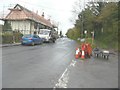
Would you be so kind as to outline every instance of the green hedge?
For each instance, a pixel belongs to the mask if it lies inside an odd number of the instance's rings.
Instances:
[[[17,43],[21,41],[20,40],[23,35],[19,32],[5,32],[3,33],[2,34],[2,43],[4,44],[15,43],[13,42]]]

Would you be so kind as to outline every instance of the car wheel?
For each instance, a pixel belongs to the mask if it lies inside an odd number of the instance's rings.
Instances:
[[[32,46],[36,45],[34,44],[36,43],[32,42]]]
[[[53,40],[53,43],[55,43],[55,40]]]
[[[42,44],[43,42],[41,40],[39,44]]]
[[[106,58],[107,58],[108,61],[109,57],[108,54]]]
[[[48,40],[47,43],[50,43],[51,41],[52,40]]]
[[[24,45],[22,42],[21,45]]]

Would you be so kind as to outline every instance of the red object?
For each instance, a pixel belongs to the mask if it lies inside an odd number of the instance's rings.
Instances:
[[[90,44],[88,43],[85,44],[84,42],[81,46],[82,53],[81,58],[83,59],[87,57],[90,57],[92,54],[92,48]]]
[[[85,53],[83,49],[82,52],[81,59],[85,59]]]
[[[90,44],[86,44],[86,50],[88,55],[91,56],[92,54],[92,48]]]
[[[79,48],[76,48],[76,52],[75,57],[77,60],[79,58],[80,52]]]
[[[79,57],[81,57],[82,53],[80,49],[79,53]]]
[[[86,52],[86,47],[85,43],[82,43],[81,48],[82,52],[81,53],[81,59],[85,59],[85,52],[86,54],[85,50]]]
[[[32,38],[29,38],[29,40],[32,40]]]
[[[85,50],[86,49],[86,45],[83,43],[81,46],[81,50]]]

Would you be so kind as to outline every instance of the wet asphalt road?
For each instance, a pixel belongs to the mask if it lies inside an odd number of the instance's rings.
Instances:
[[[65,38],[61,38],[56,41],[56,43],[46,43],[41,45],[31,46],[18,46],[6,47],[2,48],[2,87],[5,88],[117,88],[118,86],[118,56],[116,55],[110,55],[110,59],[108,61],[103,59],[99,59],[92,57],[90,58],[92,59],[81,60],[77,60],[74,58],[75,50],[76,46],[78,46],[76,42],[72,40]]]

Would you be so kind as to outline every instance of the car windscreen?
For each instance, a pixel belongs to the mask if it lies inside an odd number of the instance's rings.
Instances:
[[[40,34],[45,35],[49,35],[50,31],[40,30]]]
[[[29,35],[24,35],[23,38],[31,38],[33,36]]]

